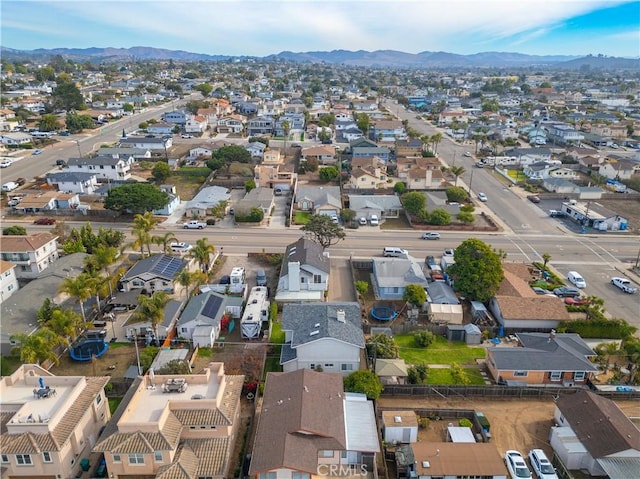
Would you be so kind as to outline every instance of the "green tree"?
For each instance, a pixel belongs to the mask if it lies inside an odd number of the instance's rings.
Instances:
[[[141,213],[150,211],[164,207],[167,203],[169,199],[168,194],[152,184],[146,183],[133,183],[119,186],[113,188],[109,191],[104,204],[106,209],[117,211],[124,213]]]
[[[79,303],[81,311],[83,323],[86,325],[86,317],[84,304],[91,296],[92,292],[90,276],[85,273],[82,273],[75,277],[68,277],[64,279],[59,289],[59,292],[66,294],[76,299],[76,302]]]
[[[45,82],[54,81],[56,72],[54,68],[48,65],[39,69],[36,73],[35,76],[38,81]]]
[[[215,245],[209,244],[206,238],[202,238],[197,240],[195,245],[193,247],[188,253],[188,257],[195,259],[198,263],[201,271],[207,274],[211,267],[211,259],[215,252]]]
[[[165,310],[166,306],[170,299],[167,293],[160,291],[156,291],[151,296],[143,295],[138,295],[138,306],[132,316],[132,322],[143,322],[150,321],[153,330],[155,338],[158,339],[158,325],[163,322]]]
[[[155,235],[151,237],[151,242],[157,245],[162,247],[163,253],[170,253],[171,249],[170,247],[171,243],[177,242],[178,240],[176,236],[173,232],[167,232],[162,235]]]
[[[123,103],[123,111],[126,112],[134,112],[135,110],[135,108],[133,104],[129,103],[125,103],[124,105]]]
[[[432,210],[429,216],[429,223],[435,225],[448,225],[451,221],[451,217],[449,212],[445,210],[440,208],[435,208],[437,209]]]
[[[234,219],[236,223],[257,223],[261,222],[264,218],[264,212],[261,208],[257,207],[253,207],[249,212],[242,212],[236,211],[234,215]]]
[[[250,180],[245,181],[244,186],[247,193],[256,188],[256,184],[254,179],[250,179]]]
[[[186,375],[191,374],[191,368],[188,362],[184,360],[177,359],[173,359],[168,362],[157,371],[158,374],[167,375]]]
[[[417,215],[426,208],[426,199],[425,195],[421,192],[416,191],[405,193],[402,197],[402,202],[406,211],[410,214],[415,216]]]
[[[367,339],[366,343],[367,355],[376,359],[380,358],[385,359],[396,359],[399,355],[399,349],[393,338],[385,334],[374,334]]]
[[[403,195],[405,193],[406,189],[406,184],[403,182],[399,181],[394,184],[393,190],[396,194],[401,195]]]
[[[468,212],[462,211],[456,215],[456,219],[460,222],[465,224],[469,224],[475,222],[475,218],[473,214]]]
[[[58,129],[60,125],[57,118],[54,114],[45,114],[39,119],[38,123],[38,127],[39,131],[48,132],[54,131]]]
[[[149,256],[151,253],[150,245],[152,241],[150,233],[155,227],[158,220],[148,211],[143,214],[136,214],[133,221],[132,232],[133,235],[136,240],[135,242],[137,246],[141,248],[141,254],[144,255],[144,248],[146,245]]]
[[[500,255],[495,252],[484,242],[475,238],[469,238],[461,243],[455,250],[454,255],[455,263],[448,268],[448,272],[454,280],[456,289],[464,296],[469,299],[485,302],[495,296],[504,277]]]
[[[51,319],[54,311],[61,309],[61,307],[53,302],[50,298],[45,298],[41,307],[37,313],[37,317],[40,324],[44,324]]]
[[[469,377],[468,373],[457,363],[453,363],[451,366],[451,373],[454,384],[461,385],[466,385],[471,383],[471,379]]]
[[[345,224],[349,224],[356,219],[356,212],[348,208],[343,208],[340,213],[340,215],[344,223]]]
[[[287,156],[286,155],[286,151],[287,141],[289,138],[290,133],[291,129],[291,124],[289,120],[285,119],[281,124],[283,132],[284,141],[283,146],[283,155]]]
[[[356,281],[355,284],[356,291],[357,291],[359,295],[364,296],[368,291],[369,287],[369,283],[366,281]]]
[[[551,259],[551,255],[548,253],[543,253],[542,255],[543,263],[542,268],[542,272],[547,271],[547,266],[549,262]]]
[[[220,148],[212,154],[212,159],[215,160],[217,159],[222,161],[226,164],[228,170],[232,162],[247,163],[251,163],[251,153],[243,147],[238,145],[228,145]]]
[[[418,364],[408,368],[407,373],[407,380],[409,384],[414,384],[419,385],[427,383],[428,373],[428,367],[424,364]]]
[[[17,225],[12,225],[14,226],[7,227],[2,230],[2,234],[8,236],[10,235],[25,236],[27,235],[27,231],[25,227]]]
[[[74,83],[70,81],[60,81],[64,75],[59,75],[56,88],[52,92],[51,97],[54,108],[58,109],[62,109],[66,111],[77,110],[82,110],[86,109],[82,93]]]
[[[333,222],[331,218],[327,215],[321,214],[316,214],[310,216],[308,221],[301,229],[305,234],[319,244],[325,249],[337,243],[345,238],[346,234],[342,226]]]
[[[75,337],[82,324],[80,315],[74,311],[69,309],[53,309],[51,318],[47,321],[40,324],[45,328],[51,330],[54,334],[63,339],[64,345],[68,346]]]
[[[455,179],[454,187],[458,185],[457,184],[459,176],[460,176],[466,172],[466,169],[462,166],[453,166],[451,167],[450,167],[449,171],[454,175]]]
[[[446,189],[446,194],[448,202],[454,202],[461,203],[467,200],[468,196],[468,192],[464,188],[455,186],[451,186]]]
[[[47,360],[51,361],[57,365],[59,361],[58,356],[55,350],[58,346],[64,346],[64,339],[49,329],[43,328],[30,335],[26,334],[18,334],[11,336],[11,341],[17,344],[12,350],[12,354],[17,355],[22,363],[34,363],[39,364]]]
[[[368,115],[364,113],[360,113],[356,115],[356,124],[359,130],[360,129],[364,134],[365,138],[368,136],[368,132],[370,127],[370,119]]]
[[[426,348],[433,343],[435,339],[435,335],[430,331],[425,329],[423,330],[419,330],[414,333],[414,339],[417,346],[422,348]]]
[[[368,399],[374,400],[378,399],[383,390],[383,388],[377,376],[372,371],[366,370],[360,370],[352,373],[344,379],[344,388],[345,392],[353,392],[365,394]]]
[[[204,97],[208,97],[211,93],[213,90],[213,86],[210,84],[205,82],[195,86],[193,90],[199,91]]]
[[[78,133],[86,129],[91,129],[95,127],[95,122],[91,116],[86,114],[80,115],[74,111],[69,111],[66,115],[65,122],[66,128],[69,132],[74,133]]]
[[[331,181],[335,179],[339,176],[339,172],[337,168],[333,166],[326,166],[328,167],[321,168],[319,171],[319,178],[323,181]]]
[[[427,296],[423,286],[416,284],[409,284],[405,286],[402,300],[415,306],[420,306],[424,304],[427,300]]]
[[[172,171],[169,165],[163,161],[159,161],[153,166],[151,173],[153,179],[156,183],[161,184],[165,182],[171,175]]]
[[[91,271],[98,271],[102,272],[107,280],[107,282],[109,289],[109,295],[112,297],[115,278],[110,275],[109,267],[114,264],[119,256],[119,252],[117,247],[106,244],[98,244],[93,249],[92,253],[85,261],[85,268]]]

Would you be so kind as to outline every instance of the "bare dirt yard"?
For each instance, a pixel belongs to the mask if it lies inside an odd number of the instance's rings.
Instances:
[[[414,398],[410,399],[380,398],[377,402],[377,407],[472,409],[484,413],[491,425],[492,439],[501,455],[508,449],[516,449],[526,455],[531,448],[542,448],[548,455],[552,453],[548,439],[550,428],[554,425],[553,416],[555,409],[553,399],[543,400],[504,400],[500,401],[476,399],[424,399]],[[447,424],[452,421],[457,426],[455,419],[450,421],[443,417],[441,421],[430,421],[429,428],[420,434],[419,440],[444,441]],[[628,417],[640,417],[640,401],[615,401]]]

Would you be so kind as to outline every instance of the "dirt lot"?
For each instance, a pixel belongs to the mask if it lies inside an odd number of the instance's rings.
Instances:
[[[550,428],[553,424],[554,404],[551,399],[546,401],[530,400],[506,400],[502,401],[477,399],[469,400],[442,399],[438,400],[430,399],[406,399],[382,398],[377,401],[377,407],[447,408],[472,409],[483,412],[491,424],[492,439],[501,455],[508,449],[516,449],[525,454],[532,448],[541,448],[551,455],[548,439]],[[431,421],[428,430],[421,433],[419,440],[444,440],[446,428],[450,421],[444,418],[440,421]],[[640,417],[640,403],[636,401],[618,401],[618,406],[630,417]]]
[[[637,232],[640,228],[640,199],[634,200],[598,200],[597,202],[612,211],[628,219],[630,229]]]

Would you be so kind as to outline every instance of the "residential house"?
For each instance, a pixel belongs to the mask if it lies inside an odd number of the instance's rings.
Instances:
[[[581,132],[566,124],[550,124],[546,126],[549,140],[562,145],[570,145],[579,143],[584,140],[584,136]]]
[[[335,165],[337,161],[336,151],[333,146],[325,145],[315,146],[307,148],[303,148],[301,152],[301,161],[306,161],[313,160],[317,161],[317,165]]]
[[[207,211],[223,202],[229,202],[230,198],[230,193],[228,189],[220,186],[212,186],[203,188],[197,193],[195,197],[187,202],[185,210],[185,214],[187,218],[202,218],[207,215]]]
[[[427,288],[428,281],[424,274],[421,263],[411,256],[405,258],[397,257],[373,257],[373,290],[376,299],[387,300],[402,300],[406,286],[410,284],[416,284]]]
[[[127,180],[131,178],[131,168],[134,162],[132,157],[127,159],[123,158],[115,158],[112,156],[97,156],[90,158],[70,158],[67,162],[67,167],[68,173],[95,173],[99,180],[110,181]]]
[[[191,297],[180,316],[176,329],[178,336],[190,340],[194,346],[207,347],[213,346],[219,337],[221,329],[221,321],[224,315],[237,319],[241,317],[243,298],[237,295],[227,295],[212,291],[208,291]]]
[[[97,174],[93,172],[80,173],[62,171],[62,172],[51,173],[47,174],[46,178],[47,184],[52,185],[50,186],[56,185],[59,191],[88,195],[94,194],[98,186]]]
[[[353,109],[355,113],[369,112],[373,112],[378,111],[378,101],[374,99],[368,100],[352,100],[351,104],[351,108]]]
[[[191,116],[190,114],[184,111],[178,110],[168,111],[163,114],[163,120],[168,123],[176,124],[181,125],[185,125],[188,120]]]
[[[340,143],[350,142],[360,138],[363,138],[364,132],[358,128],[352,128],[347,128],[339,130],[336,130],[336,141]]]
[[[374,138],[379,142],[394,142],[397,140],[404,140],[408,137],[402,123],[400,120],[378,120],[371,125],[370,132],[371,137]]]
[[[160,121],[155,123],[149,123],[146,129],[149,134],[160,135],[171,135],[175,126],[174,124],[163,121]]]
[[[245,149],[251,153],[252,158],[262,159],[266,148],[266,145],[263,143],[258,141],[254,141],[246,145]]]
[[[57,245],[57,241],[58,237],[50,233],[43,232],[30,235],[3,235],[0,244],[0,259],[6,261],[16,264],[15,272],[17,279],[31,279],[35,278],[52,263],[56,261],[59,257]]]
[[[330,269],[330,261],[319,244],[302,236],[298,241],[290,244],[286,248],[278,282],[275,299],[279,302],[323,301],[325,293],[328,289],[328,285]]]
[[[282,347],[280,360],[284,373],[306,368],[327,372],[338,372],[345,376],[360,369],[360,358],[365,345],[360,307],[358,303],[313,302],[314,303],[284,304],[282,315],[282,329],[285,334],[285,343]]]
[[[339,216],[342,208],[340,186],[311,186],[305,185],[298,187],[295,196],[295,209],[312,213],[313,214],[325,214],[331,217]]]
[[[38,195],[28,195],[24,196],[19,204],[13,207],[18,213],[23,214],[47,212],[57,209],[57,198],[61,193],[53,191],[47,191]]]
[[[133,338],[143,335],[150,329],[154,331],[150,339],[158,340],[161,344],[166,338],[170,336],[171,332],[175,329],[178,318],[183,306],[183,302],[171,299],[165,306],[162,321],[158,323],[154,326],[151,320],[132,322],[133,317],[131,316],[125,321],[124,326],[128,339],[133,340]],[[137,297],[129,299],[134,300],[134,304],[138,304]],[[133,295],[138,295],[136,290],[129,292]],[[118,302],[122,299],[119,297],[129,293],[124,293],[118,296]],[[157,329],[157,338],[155,335]]]
[[[588,172],[588,173],[595,172],[597,173],[601,164],[604,162],[604,159],[598,156],[582,156],[578,158],[578,163],[582,170]]]
[[[217,133],[225,133],[240,134],[243,132],[246,121],[246,117],[238,114],[232,115],[227,115],[217,121]]]
[[[130,137],[129,137],[125,138],[121,138],[118,142],[118,146],[125,148],[129,147],[130,148],[147,149],[157,153],[166,153],[169,148],[173,145],[173,141],[171,137],[167,138]]]
[[[543,295],[537,295],[528,284],[534,278],[527,265],[523,264],[503,262],[504,278],[497,293],[490,301],[488,307],[500,325],[509,330],[545,329],[547,330],[556,329],[563,323],[571,319],[561,298]]]
[[[637,427],[612,400],[582,388],[574,394],[562,395],[555,401],[556,407],[554,418],[555,426],[551,428],[550,442],[554,452],[569,470],[585,470],[592,476],[605,476],[612,479],[626,479],[637,476],[640,466],[640,434]]]
[[[174,256],[163,254],[156,254],[139,260],[124,274],[120,280],[120,286],[124,291],[139,290],[145,291],[150,294],[156,291],[167,291],[172,292],[175,286],[174,283],[177,277],[182,270],[189,267],[189,260]]]
[[[551,333],[516,333],[519,343],[518,347],[497,346],[487,350],[487,368],[495,381],[502,384],[514,381],[529,385],[586,386],[587,382],[593,378],[598,369],[590,359],[594,358],[596,354],[582,339],[578,334],[569,333],[557,334],[552,329]]]
[[[293,185],[296,175],[290,166],[288,166],[277,164],[265,164],[264,162],[254,166],[254,179],[257,187],[263,187],[270,188],[281,191],[289,191]]]
[[[529,179],[536,180],[542,180],[550,177],[557,178],[577,178],[576,172],[569,168],[561,167],[554,163],[544,162],[539,162],[524,167],[523,172]]]
[[[568,194],[574,193],[577,187],[575,183],[563,178],[548,177],[543,179],[542,185],[545,190],[555,193]]]
[[[229,476],[230,460],[234,451],[240,422],[240,399],[245,376],[225,374],[224,363],[210,363],[202,372],[185,376],[152,374],[137,379],[124,399],[118,417],[105,430],[93,451],[104,454],[109,477],[120,478],[147,478],[168,479],[181,477],[222,479]]]
[[[0,303],[5,301],[18,291],[19,285],[15,271],[17,267],[14,263],[0,259]]]
[[[189,149],[189,153],[186,159],[200,159],[204,161],[211,159],[213,151],[213,149],[209,147],[205,146],[198,146]]]
[[[617,180],[630,179],[634,175],[640,175],[640,162],[620,158],[614,159],[607,158],[599,167],[598,174],[608,179],[613,179]]]
[[[570,201],[562,203],[561,211],[565,213],[568,218],[586,227],[589,226],[601,231],[623,231],[628,229],[628,219],[592,201]]]
[[[275,165],[283,163],[284,159],[283,155],[281,153],[280,149],[276,148],[266,148],[263,153],[262,158],[263,156],[263,164]]]
[[[147,159],[151,158],[151,150],[146,148],[116,147],[104,147],[99,150],[101,156],[111,156],[115,158],[122,158],[126,161],[131,161],[143,159]]]
[[[199,115],[195,115],[187,120],[184,126],[184,131],[187,133],[193,133],[200,134],[204,133],[209,125],[208,118],[205,116]]]
[[[152,213],[159,216],[170,216],[180,206],[181,200],[177,193],[177,188],[173,185],[160,185],[160,190],[165,192],[168,196],[168,201],[163,207],[153,210]]]
[[[549,162],[552,158],[552,151],[548,148],[515,148],[504,151],[503,155],[518,158],[518,165],[523,166],[544,162]]]
[[[369,219],[372,215],[376,215],[381,222],[386,218],[398,218],[403,207],[398,197],[394,195],[366,195],[350,194],[349,199],[350,209],[356,213],[356,217]]]
[[[305,478],[330,475],[330,471],[347,470],[373,474],[376,467],[376,456],[380,449],[372,402],[366,399],[366,395],[355,393],[345,393],[342,375],[335,373],[319,373],[306,368],[295,371],[279,373],[268,372],[262,405],[257,424],[249,474],[258,479],[290,479],[294,477]]]
[[[271,188],[259,186],[250,191],[240,200],[236,203],[234,215],[248,215],[254,208],[258,208],[263,211],[265,220],[269,217],[274,206],[274,190]]]
[[[378,358],[375,362],[375,373],[382,385],[391,384],[407,384],[408,372],[408,367],[403,359],[390,359]]]
[[[413,464],[406,466],[410,471],[411,476],[420,479],[457,478],[468,477],[481,477],[485,479],[507,479],[509,475],[499,451],[494,443],[456,442],[442,442],[420,441],[405,446],[412,451]]]
[[[421,157],[424,145],[421,140],[397,140],[395,143],[395,153],[396,157]]]
[[[247,136],[251,137],[256,136],[271,135],[273,132],[275,124],[275,119],[270,116],[259,116],[254,118],[249,119],[247,126]]]
[[[90,456],[92,447],[111,418],[109,405],[104,389],[110,377],[56,376],[37,364],[23,364],[13,373],[0,379],[0,413],[2,432],[0,436],[0,447],[3,476],[33,478],[75,477],[82,474],[81,466]]]
[[[351,146],[352,159],[359,158],[369,158],[375,156],[379,158],[382,161],[386,163],[389,161],[391,155],[391,151],[388,147],[384,146],[370,146],[364,145],[362,146]]]
[[[5,132],[0,135],[0,143],[7,146],[17,146],[31,144],[33,140],[32,136],[30,134],[21,132]]]
[[[421,157],[397,157],[397,175],[406,185],[409,190],[422,190],[427,189],[440,188],[445,180],[441,170],[441,163],[437,158]]]
[[[384,442],[389,444],[412,443],[416,443],[418,439],[418,417],[414,411],[398,410],[382,410],[382,430]]]
[[[283,125],[286,120],[289,124],[289,130],[290,134],[296,131],[304,131],[305,127],[305,118],[303,113],[286,113],[278,118],[275,123],[274,128],[273,134],[278,137],[285,137],[284,127]]]
[[[350,188],[359,189],[376,189],[388,187],[387,180],[387,171],[386,164],[377,157],[359,158],[352,159],[350,176],[348,184]]]

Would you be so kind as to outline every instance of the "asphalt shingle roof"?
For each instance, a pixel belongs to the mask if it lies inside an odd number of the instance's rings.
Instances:
[[[329,273],[330,269],[330,265],[329,258],[325,257],[321,246],[317,243],[302,236],[298,241],[287,246],[282,266],[281,276],[288,274],[288,266],[289,262],[299,262],[302,267],[309,265],[323,272]]]

